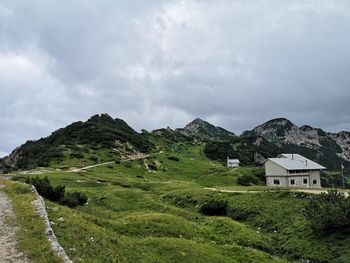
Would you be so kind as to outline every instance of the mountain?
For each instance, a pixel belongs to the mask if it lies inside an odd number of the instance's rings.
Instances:
[[[304,125],[299,127],[287,119],[283,118],[276,118],[268,121],[243,134],[244,136],[253,134],[261,136],[268,140],[277,144],[284,152],[297,152],[317,161],[324,165],[329,169],[339,170],[342,161],[350,162],[350,133],[346,132],[334,133],[328,133],[318,128],[314,128],[308,125]]]
[[[121,157],[139,153],[147,153],[154,147],[146,137],[133,130],[127,123],[120,119],[114,119],[107,114],[93,116],[85,122],[79,121],[71,124],[54,132],[50,136],[34,141],[29,141],[14,150],[11,154],[0,161],[0,170],[7,170],[12,167],[23,169],[29,169],[41,166],[48,166],[53,161],[63,161],[67,159],[87,159],[96,161],[101,156],[109,155],[108,157],[117,159]]]
[[[196,139],[213,140],[223,140],[233,138],[237,136],[234,133],[227,130],[223,128],[215,126],[199,118],[197,118],[188,124],[183,128],[179,128],[174,131],[176,131],[186,136],[193,137],[198,138]]]

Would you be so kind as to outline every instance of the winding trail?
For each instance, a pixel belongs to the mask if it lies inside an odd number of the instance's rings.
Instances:
[[[110,161],[108,162],[101,163],[94,165],[87,166],[80,168],[71,168],[69,171],[69,172],[74,173],[80,172],[86,170],[97,167],[112,164],[116,162],[114,161]],[[132,160],[143,159],[148,157],[154,155],[162,154],[164,152],[162,151],[159,152],[150,154],[144,155],[146,154],[139,154],[132,157],[126,159],[122,159],[121,162],[129,161]]]
[[[0,192],[0,263],[29,263],[29,261],[23,253],[18,250],[18,244],[16,238],[17,228],[7,223],[15,217],[11,204],[9,200],[6,195],[2,192]],[[0,183],[0,189],[4,187]]]
[[[250,190],[230,190],[226,189],[210,188],[204,188],[205,190],[209,190],[222,193],[237,193],[254,194],[258,193],[275,192],[283,191],[294,192],[307,193],[314,194],[318,195],[322,193],[326,193],[329,189],[317,189],[301,188],[295,189],[297,188],[291,189],[278,189]],[[345,190],[341,189],[338,189],[338,191],[342,192],[345,196],[349,196],[349,192]]]

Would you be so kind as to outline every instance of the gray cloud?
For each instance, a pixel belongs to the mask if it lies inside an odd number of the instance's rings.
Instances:
[[[2,114],[0,125],[0,154],[10,152],[13,148],[26,140],[48,135],[53,130],[76,120],[85,119],[96,113],[108,112],[115,117],[123,118],[136,129],[152,129],[165,126],[179,127],[197,116],[239,133],[273,117],[285,116],[297,124],[308,124],[332,131],[350,130],[350,107],[346,107],[350,97],[350,77],[348,73],[350,64],[350,4],[346,0],[246,1],[241,0],[117,1],[55,1],[41,0],[33,2],[6,0],[0,3],[0,107]]]

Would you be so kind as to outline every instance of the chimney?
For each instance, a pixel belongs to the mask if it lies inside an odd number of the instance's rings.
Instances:
[[[305,162],[305,166],[309,165],[308,164],[306,159]]]
[[[294,159],[294,156],[292,152],[292,159]]]

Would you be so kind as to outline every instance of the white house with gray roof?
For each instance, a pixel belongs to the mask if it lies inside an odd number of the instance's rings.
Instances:
[[[267,186],[280,187],[290,187],[313,188],[321,188],[320,175],[320,170],[326,169],[326,168],[298,154],[282,154],[275,158],[270,158],[266,160],[265,164],[265,168],[266,180]]]

